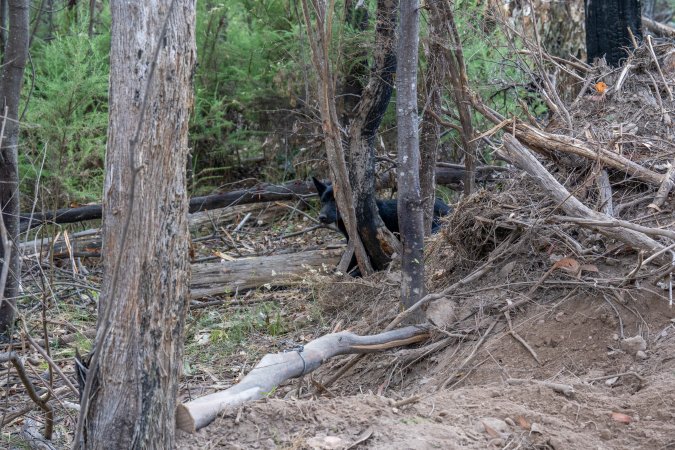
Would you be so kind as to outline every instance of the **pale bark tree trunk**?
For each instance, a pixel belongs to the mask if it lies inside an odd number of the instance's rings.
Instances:
[[[397,113],[398,153],[398,216],[400,235],[402,243],[402,268],[401,301],[405,308],[409,308],[424,295],[424,227],[419,175],[419,166],[420,162],[417,99],[417,76],[419,33],[419,0],[405,0],[400,3],[400,34],[398,48],[398,72],[396,82],[397,91],[396,108]]]
[[[178,379],[182,362],[184,322],[188,304],[188,281],[189,277],[186,180],[185,176],[188,123],[193,104],[192,80],[195,63],[195,0],[148,0],[143,2],[121,1],[111,2],[112,25],[111,38],[110,111],[104,192],[103,246],[104,276],[99,304],[96,344],[84,392],[76,448],[109,449],[149,448],[166,449],[173,448]]]
[[[1,218],[4,223],[11,246],[9,253],[9,270],[4,292],[0,297],[0,335],[9,335],[14,321],[16,300],[19,293],[20,273],[20,261],[18,249],[19,219],[20,212],[18,166],[19,112],[20,94],[25,64],[28,52],[29,28],[29,0],[8,0],[8,10],[9,31],[6,44],[0,77],[0,156],[0,204]],[[4,264],[6,257],[4,246],[0,244],[0,267]]]

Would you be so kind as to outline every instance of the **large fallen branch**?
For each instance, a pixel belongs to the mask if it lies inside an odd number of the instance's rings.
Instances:
[[[567,136],[545,132],[514,118],[515,124],[512,130],[516,138],[528,145],[531,149],[547,156],[554,152],[560,152],[579,156],[594,162],[600,162],[606,166],[628,174],[641,181],[659,187],[663,184],[665,175],[652,171],[619,154],[600,147],[590,148],[583,141]],[[504,117],[490,108],[477,98],[473,98],[472,101],[475,108],[488,119],[496,124],[504,125]]]
[[[190,198],[189,213],[251,203],[287,200],[312,196],[316,193],[314,186],[311,182],[293,181],[281,185],[277,185],[265,183],[246,189],[200,197]],[[31,228],[38,226],[45,222],[58,223],[70,223],[88,220],[101,219],[102,205],[89,205],[76,208],[66,208],[55,211],[48,211],[44,213],[21,213],[21,232],[28,230],[29,223]]]
[[[301,277],[308,274],[317,269],[332,273],[345,249],[339,249],[315,250],[286,254],[239,259],[215,263],[197,264],[192,265],[191,286],[191,298],[199,298],[211,295],[227,294],[264,286],[271,287],[287,286],[300,281]]]
[[[292,200],[297,198],[302,199],[317,194],[313,183],[297,180],[280,185],[265,183],[260,184],[251,188],[199,197],[195,197],[190,200],[189,213],[252,203]],[[21,232],[26,232],[29,228],[34,228],[48,222],[62,224],[101,219],[102,205],[87,205],[82,207],[72,208],[65,208],[52,211],[29,213],[21,213],[20,222]],[[452,189],[459,189],[464,176],[464,169],[453,165],[445,165],[436,169],[436,182]],[[490,166],[486,167],[478,167],[476,173],[476,181],[489,181],[493,179],[492,174],[501,169]],[[395,185],[386,178],[377,188],[391,188]]]
[[[503,138],[504,146],[498,151],[503,156],[527,172],[542,189],[550,195],[569,216],[582,219],[588,219],[602,223],[601,226],[592,222],[579,221],[580,225],[589,227],[611,238],[621,241],[629,247],[646,250],[653,253],[661,251],[664,247],[658,242],[650,238],[642,232],[624,227],[614,218],[592,210],[583,204],[555,179],[531,153],[513,136],[505,134]],[[617,223],[615,227],[602,226],[607,223]]]
[[[227,390],[211,394],[177,406],[176,424],[179,429],[189,432],[193,432],[209,424],[220,414],[248,401],[259,399],[271,394],[279,384],[289,379],[300,377],[313,371],[328,359],[338,355],[372,353],[427,340],[429,335],[425,327],[411,326],[371,336],[359,336],[346,331],[323,336],[290,352],[267,354],[260,361],[242,381]]]

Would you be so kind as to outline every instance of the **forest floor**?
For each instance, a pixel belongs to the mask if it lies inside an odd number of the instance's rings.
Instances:
[[[675,79],[675,48],[669,45],[656,48],[662,76],[644,48],[623,71],[587,66],[585,89],[568,108],[571,130],[559,117],[544,128],[533,122],[529,127],[547,138],[533,146],[545,171],[569,190],[565,201],[558,201],[540,185],[541,176],[528,176],[515,168],[457,203],[440,232],[427,240],[425,266],[428,293],[446,292],[445,296],[425,306],[425,315],[431,325],[428,341],[366,356],[334,381],[328,380],[355,356],[335,357],[302,379],[287,381],[262,400],[233,409],[193,435],[179,431],[178,448],[386,449],[467,448],[552,449],[675,449],[675,309],[672,305],[671,258],[649,258],[653,251],[636,251],[640,244],[610,232],[631,231],[667,247],[673,244],[675,199],[672,192],[659,200],[659,183],[673,166],[674,127],[669,111],[675,111],[675,102],[663,86],[653,91],[654,79]],[[179,394],[182,403],[233,386],[266,354],[291,350],[329,333],[347,330],[360,335],[380,333],[399,313],[400,272],[395,262],[388,271],[357,279],[331,273],[334,263],[309,267],[279,288],[273,278],[256,288],[191,299],[186,328],[185,358]],[[91,233],[80,234],[87,241],[77,256],[77,239],[60,234],[67,247],[57,255],[46,248],[31,253],[24,248],[23,278],[27,295],[20,302],[22,336],[34,336],[34,345],[23,339],[21,349],[30,378],[45,394],[50,364],[64,374],[52,374],[56,420],[54,448],[70,447],[77,419],[77,392],[64,382],[64,376],[74,383],[73,351],[90,349],[95,327],[100,267]],[[324,228],[310,230],[316,211],[300,212],[300,203],[246,205],[223,219],[208,217],[203,223],[209,229],[193,236],[193,268],[210,261],[225,266],[231,261],[342,246],[341,236]],[[0,367],[2,397],[2,444],[19,449],[28,419],[43,420],[11,366]],[[564,208],[572,197],[607,218],[589,225]],[[51,353],[49,365],[35,349],[45,331]],[[504,128],[528,145],[524,125],[515,121]],[[592,148],[598,158],[565,153],[566,148]],[[629,159],[639,170],[628,176],[615,155]],[[592,82],[601,79],[611,87],[609,92],[592,92]],[[552,151],[540,147],[553,141],[565,143]]]
[[[349,448],[400,449],[453,448],[659,449],[675,448],[675,310],[668,305],[667,292],[646,283],[638,287],[594,287],[594,279],[601,281],[624,276],[636,260],[624,256],[580,279],[565,273],[550,276],[530,302],[510,313],[513,329],[529,345],[540,361],[510,334],[507,322],[494,306],[508,297],[517,298],[518,278],[537,279],[545,270],[534,270],[540,261],[527,250],[518,258],[510,257],[465,293],[445,300],[453,311],[443,310],[443,315],[470,317],[458,328],[445,328],[435,335],[437,344],[448,334],[474,327],[483,331],[494,321],[496,325],[480,344],[481,332],[472,337],[449,340],[444,346],[422,345],[424,352],[405,348],[365,357],[330,388],[316,388],[350,357],[343,357],[302,380],[294,380],[282,386],[269,398],[231,411],[194,435],[179,434],[179,448],[291,448],[342,449]],[[290,297],[281,308],[300,316],[309,308],[319,308],[328,330],[347,327],[361,334],[397,311],[396,275],[392,272],[360,280],[316,279],[316,291]],[[447,264],[445,243],[428,258],[428,269],[437,286],[447,284]],[[283,336],[284,341],[305,342],[320,333],[310,328]],[[269,338],[260,339],[261,352],[272,351]],[[445,242],[451,226],[429,243]],[[236,356],[224,365],[242,367]]]

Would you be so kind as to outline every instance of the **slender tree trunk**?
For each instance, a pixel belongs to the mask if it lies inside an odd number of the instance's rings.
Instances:
[[[370,274],[372,270],[366,251],[357,231],[357,220],[353,206],[354,198],[349,181],[340,131],[340,124],[338,120],[335,99],[334,77],[329,60],[329,44],[331,40],[332,18],[333,11],[323,6],[316,4],[316,27],[313,27],[310,11],[306,0],[302,0],[302,9],[312,53],[312,62],[317,73],[320,111],[328,161],[334,185],[335,197],[349,236],[362,274]]]
[[[20,273],[20,261],[18,247],[20,205],[19,199],[18,168],[19,110],[20,94],[26,58],[28,51],[29,29],[29,0],[8,0],[9,33],[4,55],[0,77],[0,108],[2,139],[0,149],[0,204],[1,216],[7,231],[8,237],[12,245],[9,257],[9,271],[3,295],[0,302],[0,335],[9,335],[14,321],[16,299],[19,293]],[[4,263],[7,257],[4,251],[4,246],[0,245],[0,260]]]
[[[96,0],[90,0],[89,7],[89,15],[88,34],[89,38],[92,38],[94,33],[94,26],[96,18]]]
[[[608,64],[615,67],[619,65],[621,60],[625,59],[627,55],[624,48],[633,48],[631,33],[637,42],[642,39],[641,28],[641,0],[585,0],[587,60],[591,63],[597,58],[605,57]]]
[[[445,29],[443,33],[449,37],[449,42],[444,44],[444,50],[452,93],[458,112],[461,128],[460,136],[465,156],[465,164],[464,193],[468,195],[475,190],[475,177],[477,154],[477,146],[473,139],[473,129],[471,115],[471,95],[469,89],[465,63],[463,58],[462,43],[458,33],[451,4],[446,0],[428,3],[432,14],[439,17]]]
[[[398,150],[398,216],[400,235],[402,243],[402,268],[401,301],[405,308],[409,308],[419,300],[424,294],[424,227],[419,175],[420,166],[417,97],[417,76],[419,33],[419,0],[405,0],[400,3],[400,35],[398,47],[398,73],[396,82],[397,92],[396,106],[397,116]]]
[[[111,38],[110,110],[104,191],[103,246],[104,277],[100,296],[96,343],[84,391],[76,447],[96,449],[173,448],[178,381],[182,360],[185,315],[187,310],[189,280],[186,182],[185,177],[188,123],[193,104],[192,78],[195,65],[195,0],[147,0],[143,2],[121,1],[111,2],[112,25]]]
[[[423,84],[425,103],[423,108],[424,116],[420,140],[420,182],[424,219],[424,230],[426,237],[431,234],[436,183],[436,165],[440,143],[441,128],[435,117],[441,117],[441,91],[446,72],[444,54],[442,43],[447,42],[447,35],[442,34],[445,29],[437,15],[431,13],[428,18],[428,40],[424,45],[427,69],[425,75]]]

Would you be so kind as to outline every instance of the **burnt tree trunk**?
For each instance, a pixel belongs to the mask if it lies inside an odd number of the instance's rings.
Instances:
[[[358,226],[358,232],[374,269],[379,270],[385,268],[398,245],[397,241],[385,226],[380,216],[376,205],[375,188],[375,164],[374,151],[376,134],[392,95],[396,65],[396,21],[398,0],[378,0],[377,5],[374,52],[370,78],[362,94],[358,109],[348,127],[348,145],[349,175],[354,197],[354,205]]]
[[[633,48],[631,33],[638,42],[642,39],[641,26],[641,0],[585,0],[586,42],[588,63],[592,63],[595,59],[605,57],[607,63],[611,66],[619,66],[622,59],[626,58],[627,54],[625,48]]]
[[[0,293],[0,335],[9,335],[14,321],[16,300],[19,293],[20,273],[20,262],[18,246],[20,204],[19,199],[18,156],[19,122],[18,114],[21,88],[25,64],[28,52],[29,28],[29,0],[8,0],[8,16],[9,28],[0,77],[0,132],[0,204],[1,218],[7,231],[7,237],[10,242],[9,255],[5,254],[4,245],[0,245],[0,267],[8,263],[8,274],[3,293]]]
[[[400,3],[400,36],[398,46],[398,75],[396,81],[397,92],[396,105],[397,116],[398,178],[398,218],[402,249],[402,267],[401,302],[406,309],[416,303],[424,294],[424,227],[419,175],[420,165],[417,99],[417,76],[419,33],[419,0],[405,0]]]
[[[173,448],[178,381],[182,359],[185,314],[187,310],[189,273],[186,181],[185,176],[188,123],[193,104],[192,78],[195,65],[195,0],[148,0],[144,2],[111,2],[112,27],[111,36],[110,110],[104,191],[103,246],[104,276],[101,291],[95,348],[85,386],[75,447],[92,449]]]

